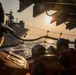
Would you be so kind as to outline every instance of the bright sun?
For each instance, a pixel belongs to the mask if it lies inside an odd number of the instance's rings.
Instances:
[[[46,16],[45,19],[45,20],[49,25],[51,23],[52,17],[50,16]]]

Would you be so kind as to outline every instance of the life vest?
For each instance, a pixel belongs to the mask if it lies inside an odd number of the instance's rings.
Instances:
[[[76,50],[75,50],[72,48],[69,49],[71,50],[63,52],[62,55],[67,56],[64,58],[67,58],[68,63],[68,67],[66,69],[67,75],[76,75]],[[62,59],[64,63],[66,61]],[[65,64],[66,66],[66,63]]]
[[[75,51],[72,47],[69,51],[66,51],[62,54],[64,54],[68,57],[70,64],[68,68],[70,70],[76,70],[76,49]]]
[[[38,69],[36,70],[36,66],[37,66],[37,68],[39,68],[39,70],[38,73],[41,71],[42,72],[42,74],[39,74],[39,75],[61,75],[61,71],[63,71],[64,70],[64,67],[58,62],[58,57],[53,54],[46,54],[46,55],[43,55],[39,57],[35,60],[37,62],[32,66],[32,69],[31,69],[31,75],[33,75],[34,73],[36,73],[36,75],[38,75],[36,72],[37,72]],[[39,66],[40,66],[40,69]],[[44,73],[45,72],[45,74]],[[42,66],[42,67],[41,67]]]
[[[29,69],[29,65],[26,60],[26,59],[19,55],[12,52],[2,51],[0,51],[0,75],[26,75],[26,73],[27,73]]]

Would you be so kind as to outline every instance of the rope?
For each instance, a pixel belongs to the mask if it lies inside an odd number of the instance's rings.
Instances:
[[[33,39],[23,39],[18,37],[12,33],[12,35],[18,39],[25,41],[33,41],[38,40],[42,38],[47,38],[55,40],[58,40],[58,38],[51,37],[47,35],[43,36]]]

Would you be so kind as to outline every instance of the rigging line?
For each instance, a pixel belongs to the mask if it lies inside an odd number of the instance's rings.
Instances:
[[[72,36],[76,37],[76,35],[64,34],[62,35]]]
[[[28,27],[36,29],[43,31],[47,31],[48,30],[44,30],[39,28],[28,26],[26,27]]]
[[[47,31],[48,30],[44,30],[39,28],[28,26],[26,27],[28,27],[36,29],[43,31]],[[61,33],[50,31],[49,29],[49,32],[60,34]]]
[[[62,33],[63,35],[72,36],[76,36],[76,35],[74,35],[66,34]],[[56,33],[56,34],[60,34],[61,33],[51,31],[49,29],[49,32]]]
[[[56,33],[56,34],[60,34],[61,33],[50,31],[49,29],[49,32]]]
[[[36,29],[43,31],[47,31],[48,30],[44,30],[39,28],[28,26],[26,27],[30,27]],[[61,33],[50,31],[49,29],[49,32],[60,34]]]
[[[42,35],[37,35],[33,34],[29,34],[27,35],[38,36],[44,36]]]
[[[70,36],[75,37],[76,37],[76,35],[64,34],[63,32],[62,35]],[[51,33],[50,32],[50,34],[51,34]]]
[[[40,29],[35,27],[27,26],[35,29],[38,29],[44,31],[48,31],[46,30]],[[76,36],[76,35],[64,34],[63,32],[63,35],[72,36]],[[56,34],[60,34],[61,33],[50,31],[49,29],[49,32],[56,33]]]
[[[38,36],[45,36],[43,35],[37,35],[33,34],[29,34],[27,35]],[[48,29],[46,35],[48,35],[49,31]]]
[[[62,35],[71,36],[76,37],[76,35],[64,34],[63,32]],[[58,34],[60,34],[60,33],[49,31],[50,32]]]

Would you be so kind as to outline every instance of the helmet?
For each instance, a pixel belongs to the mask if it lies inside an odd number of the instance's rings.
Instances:
[[[68,42],[69,44],[69,40],[63,38],[59,38],[61,39],[58,39],[57,44],[57,48],[58,50],[60,46],[63,45],[67,48],[69,47]]]
[[[32,51],[32,57],[37,57],[41,55],[44,55],[46,50],[46,48],[40,44],[36,44],[38,45],[33,46]]]
[[[60,38],[59,40],[58,38],[57,45],[59,45],[64,42],[66,42],[66,39],[62,38]]]

